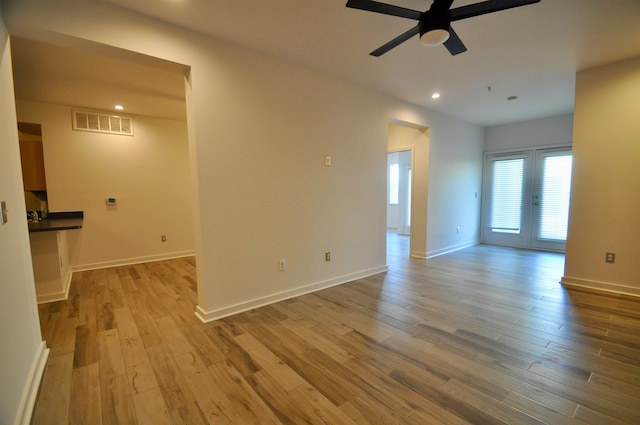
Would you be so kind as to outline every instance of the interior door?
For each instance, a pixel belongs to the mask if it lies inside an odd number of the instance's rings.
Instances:
[[[485,183],[484,200],[483,239],[484,243],[525,248],[530,246],[530,238],[531,208],[528,207],[532,192],[531,177],[533,165],[531,159],[532,151],[525,151],[516,153],[487,155],[485,161]]]

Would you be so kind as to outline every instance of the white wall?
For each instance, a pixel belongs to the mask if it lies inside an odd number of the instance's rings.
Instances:
[[[577,73],[573,152],[574,161],[569,233],[567,243],[565,273],[562,282],[566,284],[640,295],[640,189],[640,121],[638,113],[640,109],[640,58],[636,58],[584,71]],[[616,253],[616,260],[614,264],[605,263],[605,252]]]
[[[561,145],[571,145],[573,137],[573,113],[563,115],[533,120],[489,127],[485,128],[485,151],[489,152],[524,149],[544,146]]]
[[[31,39],[47,35],[48,41],[118,53],[112,46],[190,66],[187,102],[190,150],[197,206],[196,215],[199,312],[203,319],[211,319],[292,295],[385,270],[385,233],[387,122],[404,122],[431,129],[429,205],[432,250],[457,246],[456,225],[469,229],[468,241],[477,239],[479,200],[472,196],[480,188],[483,133],[481,128],[407,104],[309,70],[154,21],[101,3],[77,1],[20,0],[6,2],[6,22],[13,33]],[[278,272],[277,259],[287,259],[287,271]],[[323,155],[332,155],[333,166],[324,167]],[[324,251],[332,251],[332,262],[324,262]]]
[[[184,255],[194,254],[194,229],[186,122],[131,115],[134,122],[134,137],[71,130],[71,107],[26,101],[16,101],[19,121],[41,124],[50,212],[84,210],[83,230],[68,232],[71,267],[76,270]],[[117,206],[106,206],[106,197],[117,197]],[[161,235],[167,235],[167,242],[161,242]]]
[[[8,209],[8,222],[0,226],[0,342],[0,424],[21,423],[22,419],[28,423],[30,408],[27,398],[36,394],[32,385],[39,381],[38,367],[46,358],[39,325],[27,227],[24,213],[25,209],[21,172],[16,113],[14,103],[10,46],[6,29],[2,21],[3,17],[0,10],[0,94],[0,177],[0,200],[5,201]]]
[[[430,127],[429,193],[428,198],[427,231],[427,256],[429,257],[480,243],[480,219],[483,147],[484,141],[482,127],[464,125],[450,117],[439,115],[436,121],[439,125]]]

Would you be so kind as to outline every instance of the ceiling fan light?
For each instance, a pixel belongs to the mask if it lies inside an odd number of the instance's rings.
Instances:
[[[426,32],[420,36],[420,40],[423,45],[430,46],[436,46],[442,44],[448,40],[451,34],[445,29],[441,29],[437,28]]]

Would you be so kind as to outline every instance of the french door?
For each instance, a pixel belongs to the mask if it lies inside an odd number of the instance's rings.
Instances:
[[[568,226],[572,163],[572,154],[570,148],[555,148],[499,154],[488,154],[485,159],[485,181],[482,238],[484,243],[517,247],[559,251],[564,251]]]

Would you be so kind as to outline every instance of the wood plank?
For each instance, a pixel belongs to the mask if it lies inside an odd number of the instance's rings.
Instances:
[[[71,389],[73,377],[72,373],[73,369],[73,353],[69,353],[56,356],[50,356],[48,360],[40,390],[34,410],[32,421],[35,424],[51,425],[68,423],[69,411],[71,396]]]
[[[102,401],[102,421],[106,424],[119,424],[123,425],[132,424],[137,424],[137,421],[132,398],[127,380],[127,376],[123,375],[119,375],[106,379],[101,379],[99,386],[101,391]],[[94,422],[85,422],[89,424]]]
[[[117,376],[124,375],[126,372],[117,329],[111,329],[106,331],[100,332],[98,334],[99,361],[100,369],[100,375],[102,379],[108,379]]]
[[[160,388],[155,388],[148,391],[133,395],[133,401],[135,408],[136,418],[138,425],[170,425],[174,424],[162,395]]]
[[[276,355],[259,342],[254,336],[246,334],[235,337],[235,339],[239,344],[252,358],[257,364],[261,366],[270,377],[280,384],[285,391],[289,391],[305,383],[304,379],[298,375],[295,371],[288,366]]]

